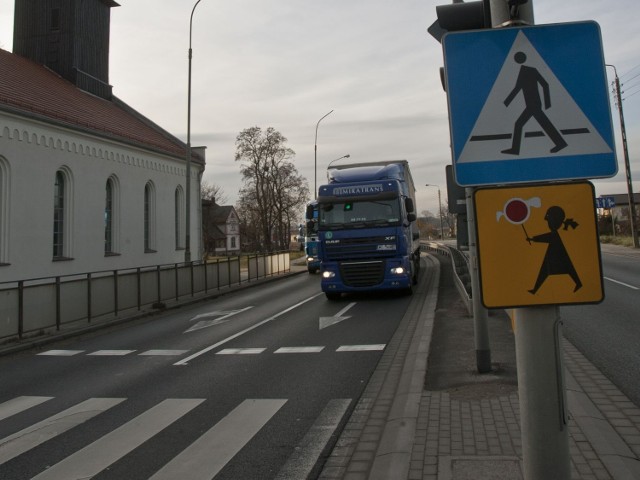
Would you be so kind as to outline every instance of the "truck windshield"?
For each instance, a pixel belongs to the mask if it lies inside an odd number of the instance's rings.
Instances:
[[[401,219],[400,206],[398,197],[392,199],[377,201],[352,201],[341,203],[321,204],[319,213],[320,221],[320,228],[349,228],[366,227],[384,225],[398,225]]]

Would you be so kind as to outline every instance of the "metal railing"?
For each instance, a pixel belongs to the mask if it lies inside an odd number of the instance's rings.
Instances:
[[[159,310],[195,297],[203,297],[223,289],[291,271],[289,251],[221,258],[211,261],[199,261],[169,264],[32,279],[0,283],[0,343],[41,335],[54,329],[58,331],[67,327],[73,328],[99,321],[106,321],[135,315],[145,311]]]
[[[461,297],[464,302],[468,312],[471,316],[473,313],[472,296],[470,270],[469,257],[457,249],[446,245],[434,242],[421,242],[421,249],[433,251],[451,257],[452,262],[454,282]]]

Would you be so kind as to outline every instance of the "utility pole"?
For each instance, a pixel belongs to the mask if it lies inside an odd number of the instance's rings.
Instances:
[[[634,247],[639,248],[640,247],[637,230],[635,225],[636,221],[636,217],[635,200],[633,191],[629,159],[624,118],[622,101],[620,83],[616,67],[610,64],[606,64],[614,69],[615,77],[614,83],[617,106],[619,112],[622,140],[628,194],[630,226]]]
[[[539,306],[515,309],[515,331],[519,402],[521,415],[523,470],[525,480],[570,480],[571,476],[568,427],[568,415],[564,381],[562,339],[562,324],[558,306]],[[508,2],[504,0],[490,0],[492,28],[534,24],[533,0]]]

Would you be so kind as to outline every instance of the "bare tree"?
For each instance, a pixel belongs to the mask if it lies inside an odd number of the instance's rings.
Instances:
[[[222,205],[228,202],[228,196],[222,187],[216,184],[210,183],[206,181],[201,181],[201,200],[212,200],[218,205]]]
[[[251,224],[245,223],[245,233],[249,242],[255,244],[256,248],[268,251],[288,248],[290,228],[296,216],[296,212],[301,210],[309,195],[309,191],[306,179],[299,175],[294,165],[290,160],[295,156],[295,152],[286,146],[287,139],[279,132],[269,126],[264,132],[258,127],[251,127],[240,132],[236,139],[236,153],[235,160],[242,162],[241,171],[243,178],[243,187],[240,191],[238,207],[241,216],[246,219],[251,219]]]

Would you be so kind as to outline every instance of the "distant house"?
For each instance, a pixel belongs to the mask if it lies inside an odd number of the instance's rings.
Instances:
[[[113,95],[108,79],[110,9],[119,5],[111,0],[68,0],[64,2],[46,2],[39,0],[17,0],[15,6],[13,53],[0,49],[0,282],[180,262],[185,259],[186,191],[186,145]],[[204,148],[194,150],[190,180],[191,253],[194,260],[202,255],[200,197],[200,179],[205,166]]]
[[[240,245],[240,232],[239,219],[234,207],[217,205],[214,200],[202,200],[202,207],[203,229],[203,240],[207,254],[218,256],[239,255],[241,250]]]

